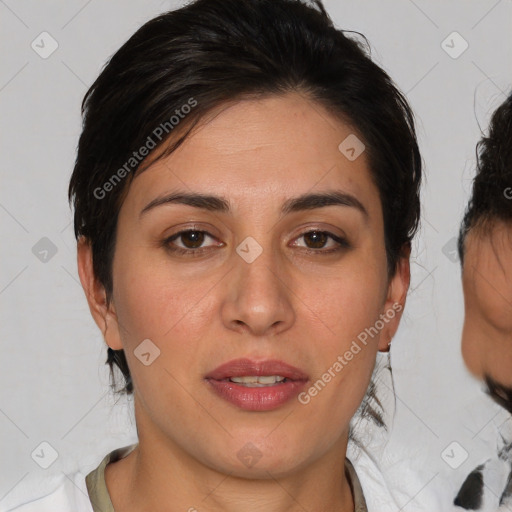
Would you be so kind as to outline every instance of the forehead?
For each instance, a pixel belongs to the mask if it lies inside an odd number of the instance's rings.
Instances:
[[[482,271],[502,273],[502,277],[512,276],[512,269],[510,265],[512,254],[512,223],[508,223],[500,221],[493,222],[495,223],[475,227],[469,231],[464,242],[464,263],[463,272],[468,275]]]
[[[134,179],[127,198],[140,208],[147,199],[178,187],[196,192],[231,196],[234,204],[241,204],[251,198],[266,202],[282,196],[285,188],[287,197],[318,188],[340,188],[369,203],[368,208],[380,208],[379,196],[370,174],[367,156],[362,138],[353,128],[328,112],[321,106],[296,93],[253,100],[246,100],[222,106],[207,116],[179,147],[170,155],[156,161]]]
[[[496,326],[503,326],[508,325],[512,330],[512,225],[497,222],[491,229],[474,229],[469,232],[465,241],[465,252],[463,272],[463,282],[466,305],[472,308],[473,313],[480,313]]]

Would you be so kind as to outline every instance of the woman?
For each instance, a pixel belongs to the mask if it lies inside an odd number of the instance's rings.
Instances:
[[[109,367],[122,370],[126,392],[133,393],[139,443],[108,454],[93,473],[75,476],[49,497],[21,507],[20,511],[70,508],[96,511],[182,510],[294,510],[397,510],[386,488],[346,459],[350,422],[367,391],[378,351],[386,352],[399,323],[409,284],[410,243],[418,225],[421,164],[411,110],[386,73],[372,62],[361,45],[335,28],[319,0],[312,7],[296,0],[199,0],[145,23],[113,57],[83,99],[84,125],[68,193],[74,205],[79,274],[92,314],[107,343]]]

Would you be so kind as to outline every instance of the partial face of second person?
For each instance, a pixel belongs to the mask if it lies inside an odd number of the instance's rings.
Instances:
[[[218,472],[257,478],[279,477],[330,460],[337,469],[345,451],[350,420],[366,392],[378,349],[385,350],[398,325],[399,313],[386,323],[379,334],[369,340],[306,406],[295,398],[272,410],[258,411],[243,409],[220,397],[205,377],[217,367],[233,359],[280,360],[299,369],[307,376],[306,391],[348,351],[361,332],[372,326],[397,303],[404,304],[409,278],[408,258],[403,258],[395,275],[388,277],[381,202],[369,170],[366,153],[351,162],[337,147],[353,130],[319,106],[294,93],[284,96],[238,102],[223,108],[193,133],[174,153],[155,162],[133,180],[119,214],[113,269],[113,301],[108,311],[93,305],[93,314],[111,348],[124,349],[134,382],[136,415],[140,445],[155,454],[170,450],[183,467],[205,466]],[[153,200],[175,193],[211,195],[225,200],[225,208],[212,210],[172,201],[144,210]],[[348,204],[323,206],[319,203],[281,213],[288,200],[306,195],[344,193]],[[151,365],[145,366],[133,351],[148,338],[161,352]],[[250,443],[256,447],[261,457],[253,467],[246,466],[238,454]],[[258,257],[249,263],[235,250],[249,236],[249,251],[262,250]],[[83,247],[78,257],[83,269],[91,253]]]
[[[467,235],[464,246],[463,284],[465,305],[465,317],[462,341],[463,356],[469,369],[476,375],[482,378],[489,377],[503,388],[512,390],[512,226],[503,222],[497,221],[488,228],[473,228]],[[508,397],[501,389],[502,399],[511,401],[512,395]],[[512,411],[512,403],[503,404]]]

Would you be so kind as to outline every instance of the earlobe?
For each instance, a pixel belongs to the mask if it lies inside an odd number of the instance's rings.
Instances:
[[[91,314],[95,322],[101,331],[108,346],[115,350],[123,349],[119,333],[119,328],[113,302],[107,305],[106,291],[104,287],[99,281],[94,274],[92,248],[89,241],[83,236],[79,238],[77,245],[77,263],[80,280],[85,293]]]
[[[388,293],[383,312],[384,327],[381,331],[378,349],[382,352],[389,352],[391,341],[398,329],[401,317],[404,309],[410,282],[410,254],[411,248],[409,243],[403,249],[397,264],[395,273],[389,282]]]

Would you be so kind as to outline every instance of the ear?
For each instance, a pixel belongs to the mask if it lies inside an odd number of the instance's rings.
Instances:
[[[107,307],[106,292],[104,287],[95,276],[93,268],[93,263],[92,248],[89,240],[82,236],[79,238],[77,246],[77,260],[79,277],[86,296],[91,313],[96,323],[101,331],[108,346],[115,350],[123,349],[119,332],[119,326],[113,302]]]
[[[410,282],[410,256],[411,248],[410,244],[406,244],[402,249],[394,274],[389,281],[388,292],[382,315],[384,326],[381,331],[378,348],[380,352],[388,352],[390,348],[390,343],[398,328],[405,304]]]

